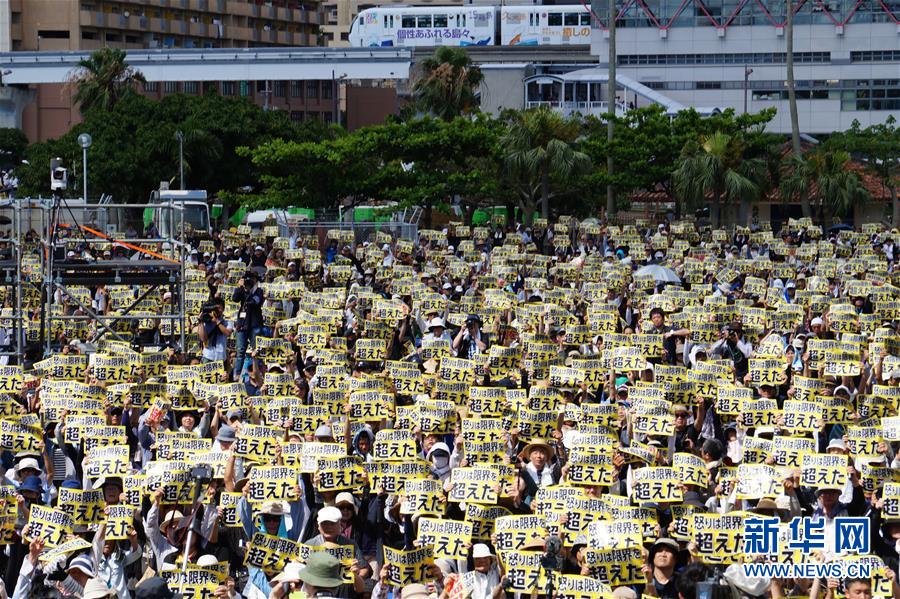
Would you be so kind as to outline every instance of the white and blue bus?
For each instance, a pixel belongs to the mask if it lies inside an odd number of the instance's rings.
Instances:
[[[352,23],[349,36],[350,45],[354,47],[407,47],[523,45],[588,45],[590,41],[590,13],[585,5],[559,6],[522,6],[480,7],[469,6],[424,7],[380,7],[361,11]]]

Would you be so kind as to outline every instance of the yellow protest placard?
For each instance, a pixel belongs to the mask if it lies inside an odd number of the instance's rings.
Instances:
[[[452,488],[447,499],[452,502],[468,502],[491,505],[497,503],[497,486],[499,482],[499,474],[497,470],[485,467],[460,467],[453,469],[451,476]]]
[[[283,572],[285,564],[298,554],[297,543],[291,540],[258,532],[255,532],[246,549],[244,565],[258,568],[268,573]]]
[[[423,547],[428,546],[432,548],[434,557],[454,560],[466,558],[471,541],[472,530],[473,526],[471,523],[426,517],[421,517],[418,523],[418,532],[417,543]]]
[[[247,494],[247,500],[252,503],[261,503],[274,500],[287,501],[297,500],[296,489],[298,485],[298,473],[295,468],[286,466],[256,466],[250,472]]]
[[[101,522],[103,518],[103,510],[105,506],[102,490],[87,490],[60,488],[58,492],[58,499],[57,508],[70,516],[73,525],[84,526]]]
[[[46,547],[53,548],[63,543],[68,535],[73,534],[73,523],[71,517],[61,510],[37,504],[32,503],[28,523],[22,534],[23,539],[28,542],[37,539],[41,539]]]
[[[384,551],[385,565],[388,569],[387,582],[393,586],[402,587],[410,584],[425,583],[433,579],[430,569],[434,567],[434,560],[431,547],[424,547],[409,551],[400,550],[385,546]]]
[[[683,499],[680,485],[681,481],[675,468],[671,467],[646,467],[633,470],[633,498],[639,503],[680,503]]]
[[[134,515],[134,508],[129,505],[115,505],[106,507],[106,540],[124,540],[128,539],[128,531],[131,529]]]

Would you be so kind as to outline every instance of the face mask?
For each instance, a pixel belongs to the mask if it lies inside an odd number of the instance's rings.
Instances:
[[[449,464],[449,457],[443,456],[434,456],[433,461],[436,469],[441,469],[446,468]]]

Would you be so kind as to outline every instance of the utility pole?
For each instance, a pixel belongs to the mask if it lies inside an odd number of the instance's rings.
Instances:
[[[175,135],[179,142],[179,186],[181,190],[185,190],[184,183],[184,171],[183,150],[183,146],[184,136],[182,131],[177,131]]]
[[[607,160],[607,175],[611,178],[614,173],[614,157],[611,149],[614,138],[614,120],[616,108],[616,64],[617,60],[616,43],[616,27],[617,9],[616,0],[608,0],[608,50],[608,100],[609,118],[607,126],[607,133],[609,149]],[[615,213],[615,187],[611,184],[607,184],[607,219]]]
[[[744,65],[744,81],[743,91],[744,93],[743,112],[745,115],[748,111],[748,99],[749,77],[754,71],[748,65]]]

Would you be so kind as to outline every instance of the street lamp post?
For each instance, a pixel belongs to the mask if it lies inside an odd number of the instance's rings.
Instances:
[[[184,172],[183,151],[183,147],[184,135],[182,131],[176,131],[176,137],[179,142],[179,186],[180,190],[184,190]]]
[[[87,168],[88,154],[88,149],[92,144],[92,138],[90,134],[86,133],[82,133],[76,138],[83,151],[83,200],[86,205],[88,196],[87,192],[88,186],[88,172]]]

